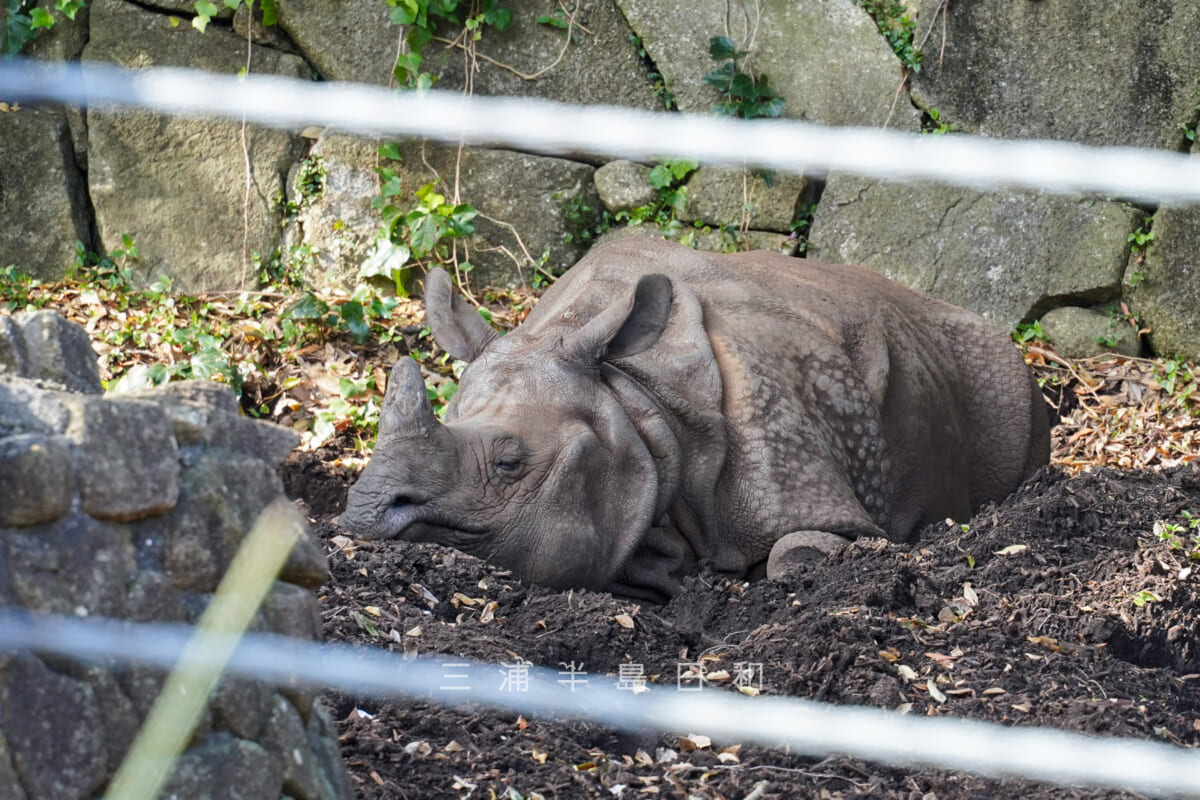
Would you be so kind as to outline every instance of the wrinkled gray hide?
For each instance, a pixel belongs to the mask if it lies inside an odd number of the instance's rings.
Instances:
[[[980,504],[1003,497],[1049,457],[1047,410],[1027,369],[1007,338],[973,313],[917,294],[862,268],[822,264],[765,252],[713,255],[668,242],[636,239],[598,247],[552,287],[519,329],[499,338],[454,291],[445,272],[430,273],[426,289],[429,326],[441,347],[471,363],[441,424],[430,411],[418,366],[407,357],[396,364],[388,387],[375,454],[352,491],[341,523],[361,535],[443,543],[511,568],[527,579],[562,587],[587,587],[650,600],[666,599],[702,561],[731,576],[777,575],[852,538],[875,535],[908,542],[921,524],[947,517],[963,520]]]

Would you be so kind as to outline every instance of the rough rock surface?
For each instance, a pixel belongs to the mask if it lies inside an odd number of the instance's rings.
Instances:
[[[606,209],[614,214],[623,211],[629,211],[635,208],[652,203],[656,197],[656,191],[649,181],[650,168],[644,165],[624,160],[616,160],[599,167],[593,175],[597,192]]]
[[[762,176],[748,170],[701,166],[687,181],[687,200],[678,217],[685,222],[700,222],[711,225],[734,225],[745,224],[756,229],[787,233],[794,218],[797,204],[806,182],[802,176],[776,173],[770,185]]]
[[[1140,351],[1139,340],[1132,326],[1110,314],[1075,306],[1064,306],[1051,311],[1041,318],[1040,323],[1056,352],[1066,357],[1076,359],[1092,357],[1106,353],[1116,353],[1129,356],[1137,356]]]
[[[893,184],[837,174],[829,179],[813,222],[808,257],[828,262],[861,264],[922,292],[978,312],[1005,330],[1034,317],[1063,301],[1082,303],[1104,302],[1118,297],[1128,254],[1127,238],[1138,212],[1119,203],[1024,192],[985,193],[935,184]]]
[[[540,16],[555,16],[559,9],[557,0],[530,0],[509,6],[514,11],[510,26],[504,31],[487,28],[478,43],[471,43],[477,54],[469,79],[472,92],[483,95],[533,96],[567,103],[614,105],[661,111],[663,105],[639,60],[638,49],[631,39],[633,32],[614,0],[579,0],[568,5],[581,28],[574,26],[570,42],[564,29],[536,22]],[[465,89],[468,57],[461,48],[446,49],[443,43],[427,45],[425,68],[439,77],[435,89]]]
[[[330,80],[363,82],[387,86],[392,82],[392,71],[400,43],[401,30],[388,22],[389,5],[372,0],[276,0],[279,27],[292,39],[323,77]]]
[[[415,191],[424,184],[441,179],[438,191],[452,199],[456,172],[458,176],[458,202],[473,204],[480,214],[475,220],[476,234],[465,241],[465,251],[474,267],[470,279],[473,286],[529,284],[536,263],[546,254],[545,269],[558,273],[573,265],[587,250],[587,243],[575,234],[599,221],[600,200],[593,178],[594,168],[584,163],[503,150],[465,149],[456,171],[457,149],[429,143],[410,142],[401,147],[403,161],[396,167],[403,186],[402,203],[415,203]],[[571,205],[581,210],[572,220]]]
[[[191,623],[202,612],[235,550],[264,507],[282,497],[282,485],[274,469],[297,442],[292,432],[235,415],[236,402],[227,388],[200,382],[174,385],[124,398],[97,394],[95,356],[66,358],[87,334],[47,311],[17,318],[0,317],[0,604],[43,613]],[[27,800],[81,799],[102,794],[162,684],[162,674],[145,668],[88,667],[24,654],[0,658],[0,797]],[[228,682],[221,687],[168,781],[167,797],[275,800],[285,794],[297,800],[349,800],[351,794],[330,719],[309,693],[281,692],[251,682]],[[310,591],[287,581],[298,574],[308,587],[328,577],[321,547],[306,533],[254,623],[256,629],[310,638],[320,635],[316,601]],[[44,365],[59,365],[77,372],[65,375]]]
[[[274,198],[282,193],[287,172],[297,155],[297,138],[287,132],[250,126],[245,131],[253,178],[247,195],[241,124],[219,120],[172,117],[141,111],[113,115],[89,109],[89,186],[101,242],[108,249],[119,245],[122,233],[132,236],[141,253],[134,274],[148,284],[164,274],[173,278],[177,287],[193,291],[238,289],[253,272],[242,256],[255,252],[266,255],[279,246],[281,216]],[[232,33],[212,25],[204,35],[187,26],[172,27],[165,15],[154,14],[122,0],[96,0],[92,9],[91,38],[83,54],[86,60],[113,62],[126,67],[190,67],[231,75],[246,65],[246,43]],[[302,78],[310,75],[306,64],[294,56],[254,46],[249,72]],[[244,214],[248,214],[248,239],[245,235]]]
[[[1125,276],[1125,290],[1134,313],[1151,329],[1150,342],[1156,353],[1200,361],[1200,271],[1200,205],[1161,207],[1155,214],[1152,229],[1155,238],[1142,263],[1132,258]],[[1192,148],[1193,158],[1200,157],[1200,143]]]
[[[719,95],[702,80],[704,76],[722,65],[709,57],[709,38],[726,34],[741,46],[752,40],[751,53],[742,66],[767,77],[777,93],[786,99],[784,116],[827,124],[883,126],[915,131],[919,118],[901,87],[900,62],[880,35],[872,18],[853,0],[820,0],[804,3],[773,0],[753,4],[740,2],[730,14],[724,0],[689,3],[678,0],[617,0],[674,94],[681,110],[688,112],[709,112]]]
[[[1099,145],[1130,145],[1176,149],[1184,142],[1180,125],[1194,121],[1195,87],[1200,75],[1200,48],[1196,47],[1195,33],[1200,27],[1200,6],[1191,0],[1115,0],[1100,9],[1085,3],[1033,2],[986,2],[950,3],[944,21],[938,18],[943,0],[920,0],[919,28],[934,27],[926,50],[940,57],[927,57],[913,80],[913,98],[924,108],[938,108],[942,117],[966,131],[1007,138],[1053,138]]]
[[[85,181],[75,161],[70,131],[64,113],[45,109],[25,108],[0,114],[0,197],[0,268],[11,265],[35,277],[47,279],[63,276],[74,263],[76,239],[89,244],[92,235],[88,218]]]
[[[381,216],[370,204],[380,191],[380,180],[374,169],[378,161],[376,140],[353,136],[327,129],[321,133],[306,162],[293,169],[288,178],[288,199],[299,211],[284,235],[287,244],[303,242],[315,248],[314,261],[305,278],[317,285],[340,285],[353,287],[358,279],[358,272],[383,225]],[[319,188],[315,192],[299,178],[306,173],[320,176]]]

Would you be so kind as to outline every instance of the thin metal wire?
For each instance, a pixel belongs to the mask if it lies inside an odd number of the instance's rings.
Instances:
[[[425,698],[444,705],[482,704],[530,716],[587,719],[619,729],[703,734],[719,742],[787,746],[794,752],[817,756],[840,754],[901,766],[929,766],[986,775],[1007,775],[1071,785],[1088,785],[1123,789],[1151,796],[1200,796],[1200,752],[1156,742],[1126,738],[1096,738],[1059,730],[1017,727],[944,717],[911,717],[878,709],[833,706],[800,699],[768,696],[747,697],[712,689],[696,692],[679,691],[675,686],[650,685],[651,691],[635,694],[616,688],[616,681],[593,675],[571,687],[569,675],[540,667],[525,667],[526,691],[514,691],[514,665],[472,663],[455,657],[407,659],[381,650],[317,643],[264,634],[247,634],[239,639],[228,662],[228,674],[283,686],[332,687],[361,695]],[[171,669],[193,632],[185,626],[41,616],[11,610],[0,613],[0,651],[26,650],[78,659],[110,667],[120,663],[135,663]],[[233,638],[195,655],[195,669],[217,662],[233,642]]]
[[[103,64],[47,64],[16,60],[0,64],[0,99],[25,102],[48,101],[78,105],[142,108],[179,115],[220,117],[294,129],[318,124],[370,136],[419,135],[446,142],[499,145],[542,153],[577,153],[644,160],[660,157],[686,157],[708,164],[748,165],[806,174],[840,171],[888,180],[930,180],[976,188],[1009,187],[1070,194],[1086,193],[1147,202],[1200,202],[1200,160],[1180,153],[1121,147],[1093,147],[1058,141],[988,139],[969,135],[926,136],[877,129],[835,128],[787,120],[738,120],[715,116],[657,113],[610,107],[583,107],[525,98],[470,97],[445,92],[399,93],[381,87],[260,75],[236,77],[183,69],[158,68],[136,71]]]

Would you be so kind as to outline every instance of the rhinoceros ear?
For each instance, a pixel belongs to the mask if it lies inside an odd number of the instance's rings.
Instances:
[[[469,362],[477,358],[497,335],[484,321],[472,306],[454,291],[449,275],[442,268],[433,268],[425,278],[426,319],[436,342],[453,357]]]
[[[658,340],[666,326],[670,314],[673,298],[673,289],[670,279],[661,274],[643,275],[629,296],[603,310],[580,329],[563,340],[562,347],[565,355],[572,360],[591,362],[632,356],[649,348]]]

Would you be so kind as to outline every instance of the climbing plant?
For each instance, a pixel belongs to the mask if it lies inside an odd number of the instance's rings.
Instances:
[[[20,53],[25,46],[43,31],[53,27],[56,20],[55,15],[35,4],[37,0],[2,0],[3,16],[3,23],[0,27],[0,55],[10,58]],[[70,20],[74,20],[78,11],[86,5],[85,0],[56,0],[55,11]]]
[[[713,108],[718,113],[746,119],[762,117],[778,117],[783,113],[785,100],[774,92],[766,75],[757,75],[742,68],[738,61],[749,55],[749,51],[739,49],[728,36],[717,36],[710,40],[709,53],[714,60],[724,62],[721,67],[704,76],[704,82],[716,89],[722,98]]]

